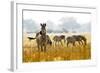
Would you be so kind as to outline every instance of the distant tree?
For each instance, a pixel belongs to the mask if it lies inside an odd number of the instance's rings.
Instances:
[[[72,33],[76,33],[76,31],[72,31]]]
[[[64,29],[66,28],[62,28],[63,32],[68,33],[67,27],[66,29]]]

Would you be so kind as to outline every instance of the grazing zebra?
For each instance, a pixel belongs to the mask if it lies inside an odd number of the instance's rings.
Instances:
[[[64,42],[65,43],[66,42],[65,35],[60,35],[60,37]]]
[[[75,42],[78,42],[79,44],[86,45],[88,43],[86,42],[87,40],[84,36],[80,35],[72,35],[74,36],[67,37],[66,41],[67,39],[67,47],[69,43],[73,44],[73,46],[75,46]]]
[[[54,44],[56,47],[57,43],[61,43],[62,45],[61,40],[62,39],[58,36],[54,36],[53,38]]]
[[[85,37],[81,35],[77,35],[77,38],[78,36],[84,46],[85,45],[87,44],[87,40],[86,37]]]
[[[67,47],[69,44],[73,44],[71,45],[75,46],[75,43],[76,39],[74,37],[70,36],[66,38],[67,42]]]
[[[64,35],[60,35],[60,36],[55,35],[53,38],[53,40],[56,46],[58,42],[58,45],[60,42],[62,46],[62,41],[63,39],[65,44],[65,36]]]
[[[80,43],[78,44],[81,45],[82,43],[82,41],[78,35],[74,35],[71,37],[74,37],[76,42]]]

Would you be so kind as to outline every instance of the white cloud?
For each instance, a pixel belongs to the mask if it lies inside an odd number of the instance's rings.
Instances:
[[[47,31],[51,32],[54,31],[52,32],[57,32],[72,31],[79,31],[77,32],[82,31],[80,32],[91,31],[86,29],[90,29],[90,24],[89,22],[91,21],[91,17],[90,14],[86,14],[72,13],[66,13],[52,12],[46,12],[32,11],[24,11],[24,31],[31,32],[36,32],[40,30],[40,23],[44,23],[45,22],[47,24],[46,29],[47,27]]]

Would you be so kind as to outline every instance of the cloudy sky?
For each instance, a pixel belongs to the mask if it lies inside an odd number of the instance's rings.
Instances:
[[[91,14],[74,13],[69,13],[55,12],[50,12],[36,11],[24,11],[23,13],[24,29],[23,27],[25,33],[26,32],[36,32],[40,30],[40,23],[45,23],[47,24],[47,28],[46,26],[48,32],[52,31],[53,32],[58,32],[71,31],[75,31],[80,32],[78,31],[86,32],[90,32],[91,22],[90,24],[91,20]]]

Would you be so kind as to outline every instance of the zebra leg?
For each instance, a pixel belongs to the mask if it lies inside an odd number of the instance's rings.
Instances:
[[[69,44],[69,43],[68,41],[67,44],[67,48]]]
[[[62,41],[60,41],[61,45],[63,45]]]
[[[54,48],[56,46],[56,42],[54,40]]]
[[[41,45],[41,51],[43,51],[43,45]]]
[[[75,46],[75,42],[73,42],[73,46]]]
[[[88,45],[87,44],[86,40],[84,40],[84,46]]]
[[[80,41],[78,41],[79,45],[82,45],[82,42]]]
[[[55,42],[53,40],[53,47],[55,47]]]
[[[41,50],[39,43],[37,42],[38,51],[40,52],[41,51],[40,48]]]
[[[80,41],[81,45],[83,45],[83,41]]]
[[[80,40],[78,41],[79,45],[83,45],[83,44],[82,40]]]
[[[57,47],[59,43],[58,42],[57,40],[55,43],[55,47]]]
[[[65,45],[66,41],[64,38],[64,43]]]
[[[46,45],[44,45],[44,52],[46,52]]]
[[[55,42],[54,40],[53,45],[55,48]]]
[[[87,45],[87,41],[85,39],[85,45]]]
[[[57,42],[55,40],[55,46],[57,46]]]

